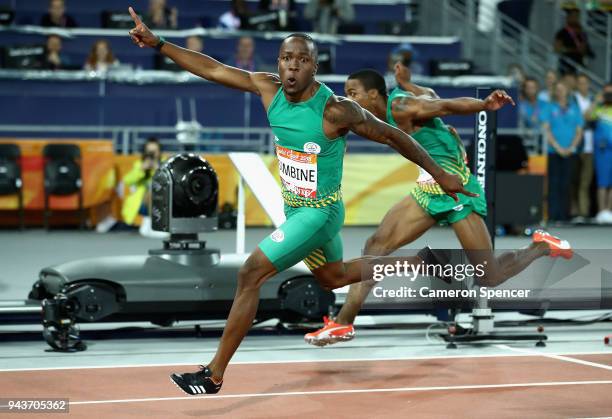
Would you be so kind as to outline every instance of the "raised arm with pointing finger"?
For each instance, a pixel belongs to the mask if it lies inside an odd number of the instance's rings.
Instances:
[[[129,6],[129,12],[134,21],[135,26],[129,33],[133,42],[141,48],[147,47],[156,48],[164,55],[171,59],[184,69],[198,76],[213,82],[237,89],[262,95],[261,88],[265,89],[266,85],[271,84],[270,90],[274,90],[274,83],[277,91],[279,80],[266,73],[253,73],[224,64],[207,55],[186,49],[165,41],[160,37],[155,35],[142,21],[135,12],[133,8]]]

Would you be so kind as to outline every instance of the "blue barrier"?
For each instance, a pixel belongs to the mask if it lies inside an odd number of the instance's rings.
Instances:
[[[64,82],[52,81],[0,80],[0,106],[3,110],[2,124],[47,125],[92,125],[171,126],[177,122],[175,98],[195,98],[197,107],[197,119],[202,125],[215,127],[232,126],[244,126],[245,116],[245,93],[209,83],[153,84],[142,85],[93,81]],[[267,117],[257,95],[249,95],[248,102],[251,122],[250,127],[268,127]],[[503,128],[517,128],[517,108],[506,107],[498,114],[498,127]],[[440,97],[474,96],[474,88],[441,87],[436,89]],[[459,128],[472,128],[473,117],[449,117],[444,119]],[[343,95],[343,83],[327,83],[338,94]],[[516,89],[509,89],[510,94],[516,97]]]

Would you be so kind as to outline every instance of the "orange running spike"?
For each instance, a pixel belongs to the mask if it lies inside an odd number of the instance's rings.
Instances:
[[[324,327],[314,332],[309,333],[304,336],[306,342],[312,345],[319,346],[323,346],[353,339],[355,334],[353,325],[344,325],[336,323],[327,317],[324,317]]]
[[[547,232],[543,230],[537,230],[533,233],[532,240],[536,243],[543,242],[547,244],[550,250],[550,257],[562,257],[566,259],[571,259],[573,256],[573,251],[570,244],[567,240],[563,240],[557,237],[553,236]]]

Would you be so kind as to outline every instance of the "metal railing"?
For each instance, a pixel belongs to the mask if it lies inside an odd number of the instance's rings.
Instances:
[[[41,81],[77,81],[96,82],[100,83],[99,91],[104,92],[105,88],[102,83],[113,83],[134,84],[140,86],[150,84],[207,84],[212,82],[184,71],[150,70],[133,70],[121,68],[122,69],[114,69],[104,72],[94,72],[83,70],[48,70],[0,69],[0,80]],[[489,76],[485,75],[445,76],[427,76],[414,74],[412,78],[416,84],[432,87],[473,87],[481,85],[494,85],[509,88],[513,86],[513,80],[508,77]],[[348,74],[325,74],[316,76],[316,80],[326,83],[343,83],[347,80]]]
[[[603,50],[598,52],[603,52],[603,64],[604,78],[608,80],[612,77],[612,12],[608,11],[607,13],[600,11],[589,11],[586,15],[586,23],[585,28],[591,40],[602,46]]]
[[[510,18],[500,13],[496,14],[496,34],[495,38],[499,43],[506,54],[513,54],[530,74],[536,74],[542,78],[548,69],[556,69],[560,58],[556,53],[552,45],[533,33],[517,22]],[[574,61],[564,57],[562,59],[567,62],[579,72],[588,76],[595,87],[601,88],[606,81],[599,75]]]
[[[149,126],[77,126],[43,125],[34,126],[28,125],[0,125],[0,137],[17,136],[21,138],[59,138],[63,140],[70,141],[67,135],[77,135],[83,138],[91,138],[93,134],[98,138],[112,140],[115,152],[119,154],[131,154],[140,152],[144,143],[149,136],[155,136],[159,138],[164,150],[168,152],[193,151],[207,153],[224,153],[232,151],[247,151],[273,155],[275,146],[275,137],[270,128],[202,127],[195,129],[197,140],[187,143],[178,141],[177,136],[182,132],[175,127]],[[521,128],[500,128],[497,135],[515,135],[521,137],[524,145],[529,155],[540,154],[545,150],[538,132]],[[376,142],[365,140],[351,133],[348,138],[348,148],[351,153],[375,153],[396,152],[387,146]],[[469,145],[474,134],[473,128],[458,128],[458,132],[462,137],[465,143]]]
[[[489,52],[488,57],[490,70],[496,74],[505,74],[506,70],[503,64],[509,61],[520,62],[529,75],[543,78],[548,69],[557,69],[559,57],[555,52],[552,43],[541,38],[513,19],[499,12],[490,16],[494,21],[489,26],[493,28],[490,33],[484,34],[479,31],[477,25],[477,11],[476,0],[442,0],[442,16],[441,20],[442,34],[446,36],[452,35],[460,36],[463,41],[464,55],[466,59],[475,59],[476,40],[488,35],[486,39]],[[605,77],[590,70],[573,61],[563,58],[580,72],[589,76],[595,88],[601,88],[605,82]],[[452,29],[449,25],[452,21]],[[609,44],[612,39],[608,39]]]
[[[596,56],[590,65],[592,72],[596,74],[597,79],[601,81],[608,81],[612,75],[612,12],[593,8],[593,3],[579,0],[571,2],[564,0],[557,0],[548,3],[549,14],[554,25],[554,30],[560,28],[565,20],[565,14],[564,7],[577,7],[581,12],[581,21],[583,29],[586,32],[592,47],[595,51]]]

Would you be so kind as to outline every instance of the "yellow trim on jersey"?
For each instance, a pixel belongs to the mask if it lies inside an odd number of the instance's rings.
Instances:
[[[461,179],[463,185],[467,184],[470,178],[470,171],[464,163],[459,166],[453,162],[446,160],[438,163],[444,170],[450,173],[458,175]],[[427,194],[440,195],[446,194],[439,184],[435,182],[423,182],[421,183],[417,182],[417,189]]]
[[[325,197],[318,200],[311,200],[300,198],[288,191],[283,189],[282,192],[282,196],[286,204],[292,207],[308,207],[319,208],[327,206],[342,199],[342,193],[340,189],[336,191]]]

